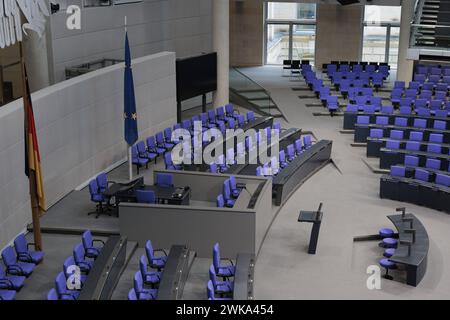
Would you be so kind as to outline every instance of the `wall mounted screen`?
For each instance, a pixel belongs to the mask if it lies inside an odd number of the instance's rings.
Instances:
[[[176,64],[177,88],[177,101],[179,102],[217,90],[217,53],[211,53],[198,56],[180,59],[177,59]]]

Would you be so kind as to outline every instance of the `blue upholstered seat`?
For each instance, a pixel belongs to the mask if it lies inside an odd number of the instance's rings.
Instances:
[[[105,244],[103,240],[96,239],[94,240],[92,236],[91,230],[87,230],[83,233],[82,238],[82,243],[85,251],[85,255],[86,257],[96,259],[100,253],[101,250],[104,245]],[[103,245],[99,246],[94,246],[94,242],[100,243]]]
[[[394,231],[392,229],[388,228],[383,228],[379,230],[379,235],[383,238],[390,238],[394,235]]]
[[[0,265],[0,289],[5,290],[3,289],[19,290],[23,287],[26,277],[22,276],[6,275],[5,270],[4,270],[2,265]]]
[[[40,251],[31,251],[28,249],[30,244],[31,245],[36,245],[33,243],[27,243],[27,241],[24,234],[20,234],[15,238],[14,243],[15,250],[17,254],[18,260],[24,262],[28,262],[36,264],[40,263],[43,260],[44,256],[44,252]]]
[[[149,264],[152,268],[156,269],[159,271],[164,268],[167,261],[167,256],[166,252],[162,249],[153,249],[153,246],[151,240],[148,240],[146,243],[145,249],[147,257]],[[164,256],[157,257],[153,254],[156,252],[163,252]]]
[[[1,255],[3,260],[3,262],[6,268],[6,273],[11,274],[9,275],[23,276],[27,277],[31,275],[35,268],[35,263],[30,263],[19,261],[16,257],[14,250],[10,245],[3,250]]]
[[[220,255],[220,248],[218,243],[216,243],[213,248],[213,264],[215,271],[216,275],[220,277],[225,278],[233,277],[235,273],[235,267],[231,259],[226,258],[222,259]],[[221,264],[221,261],[227,261],[230,263],[226,264]]]

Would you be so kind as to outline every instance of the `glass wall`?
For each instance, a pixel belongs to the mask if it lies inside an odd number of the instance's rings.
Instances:
[[[314,59],[315,45],[316,4],[272,2],[265,2],[266,16],[265,23],[266,37],[265,45],[266,51],[265,60],[267,64],[282,64],[283,60],[298,59],[296,60],[307,59],[313,63]]]
[[[399,42],[399,35],[401,12],[401,6],[381,6],[365,5],[363,41],[362,52],[362,60],[370,62],[387,62],[394,69],[398,68],[397,67]]]

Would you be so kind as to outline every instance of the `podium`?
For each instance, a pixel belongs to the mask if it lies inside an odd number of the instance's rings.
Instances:
[[[298,218],[298,222],[301,222],[312,223],[313,225],[311,233],[309,246],[308,251],[309,254],[315,254],[317,246],[320,229],[323,213],[321,210],[322,206],[321,202],[317,211],[300,211],[299,217]]]

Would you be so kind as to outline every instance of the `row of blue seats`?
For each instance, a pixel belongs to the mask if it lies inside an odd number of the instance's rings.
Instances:
[[[167,127],[163,132],[158,132],[155,136],[151,136],[146,139],[146,144],[142,141],[137,142],[135,146],[132,147],[132,163],[137,166],[137,170],[139,174],[139,168],[144,166],[148,167],[148,163],[154,160],[156,162],[158,156],[165,154],[164,156],[166,168],[173,170],[179,168],[173,164],[171,156],[167,156],[167,152],[171,150],[175,145],[181,142],[178,138],[173,140],[172,129]],[[173,130],[182,128],[188,130],[193,136],[195,133],[195,121],[202,121],[202,132],[210,128],[217,127],[224,135],[226,130],[225,123],[228,123],[228,129],[236,129],[236,124],[234,118],[227,113],[218,112],[216,113],[217,110],[223,110],[223,107],[220,107],[215,110],[211,110],[207,113],[212,115],[206,121],[206,113],[202,113],[200,117],[203,120],[197,120],[196,115],[194,121],[189,120],[184,120],[182,124],[178,123],[174,125]],[[237,115],[238,120],[237,127],[240,128],[255,119],[253,111],[248,111],[246,121],[243,115]],[[195,138],[192,143],[197,143]]]
[[[434,184],[446,187],[450,187],[450,175],[442,173],[438,173],[424,169],[420,168],[416,168],[413,173],[413,179],[420,181],[434,183]],[[390,174],[393,177],[407,177],[406,173],[407,173],[405,166],[399,166],[396,165],[392,166],[391,165]]]
[[[396,105],[400,104],[401,105],[411,105],[415,104],[417,100],[425,101],[422,107],[424,107],[428,104],[431,105],[433,101],[439,101],[440,103],[435,105],[440,106],[436,109],[438,109],[444,105],[448,104],[447,93],[448,92],[438,91],[433,94],[433,92],[429,90],[424,90],[418,95],[414,89],[408,89],[404,92],[400,89],[393,89],[391,93],[390,98],[392,104]],[[401,103],[403,102],[409,102],[407,103]]]
[[[450,109],[440,110],[433,110],[426,108],[418,108],[414,109],[410,107],[405,106],[399,108],[399,112],[398,115],[415,115],[427,117],[434,117],[432,116],[443,118],[450,116]],[[349,112],[357,113],[355,112],[373,113],[378,112],[384,114],[390,115],[394,114],[394,106],[379,106],[371,104],[348,104],[344,112]]]
[[[128,300],[156,300],[158,293],[158,288],[162,275],[162,270],[164,269],[167,262],[167,252],[163,249],[154,249],[151,240],[147,240],[145,247],[145,255],[142,255],[139,260],[139,271],[136,272],[133,279],[133,288],[130,289],[128,293]],[[157,256],[154,252],[161,252],[161,255]]]
[[[430,75],[437,75],[450,76],[450,67],[448,66],[444,66],[432,64],[430,65],[417,65],[414,73],[417,74],[429,76]]]
[[[400,116],[394,118],[394,126],[403,127],[408,127],[408,119]],[[370,116],[364,115],[358,115],[357,118],[356,124],[362,126],[370,124]],[[427,124],[426,119],[416,118],[418,119],[414,119],[413,126],[411,127],[420,128],[427,128]],[[441,120],[433,120],[433,128],[440,130],[446,130],[446,122]],[[388,117],[377,116],[375,122],[378,125],[388,125]]]
[[[444,135],[439,133],[431,133],[428,138],[428,142],[432,143],[441,144],[443,143]],[[424,141],[423,136],[423,132],[417,131],[411,131],[409,135],[409,141],[416,141],[420,142]],[[378,128],[370,129],[369,137],[373,139],[380,139],[384,138],[383,134],[383,130]],[[391,134],[391,139],[396,140],[404,140],[404,132],[400,130],[393,130],[389,133]]]
[[[220,254],[220,248],[217,242],[213,247],[213,262],[209,269],[209,279],[207,285],[207,296],[208,300],[232,300],[232,296],[234,288],[234,281],[228,279],[235,277],[236,269],[232,260],[228,258],[222,258]],[[216,277],[221,277],[223,281],[219,281]],[[225,264],[220,263],[223,261],[229,261]],[[216,297],[217,294],[220,297]]]
[[[11,246],[6,247],[1,253],[2,259],[6,269],[4,269],[0,264],[0,300],[12,300],[16,297],[16,292],[20,290],[24,285],[25,279],[31,275],[37,264],[41,263],[44,257],[44,253],[38,250],[34,251],[29,250],[29,246],[33,246],[36,244],[28,243],[24,234],[19,234],[14,241],[14,248]]]
[[[236,144],[236,151],[233,147],[226,150],[226,155],[221,154],[217,156],[216,162],[210,163],[210,172],[215,173],[223,173],[227,171],[229,167],[235,164],[237,157],[245,157],[246,150],[249,152],[265,138],[269,144],[271,138],[272,130],[276,130],[279,134],[282,131],[280,122],[275,122],[272,127],[267,127],[257,132],[255,136],[245,136],[245,148],[243,141]],[[190,161],[194,160],[196,147],[199,143],[195,138],[193,142],[194,145],[192,149],[188,144],[183,145],[183,158]],[[182,170],[183,166],[178,163],[174,163],[170,153],[165,153],[165,161],[166,169],[173,170]]]
[[[390,74],[389,69],[391,68],[387,65],[381,65],[377,66],[370,64],[368,64],[365,66],[358,64],[352,65],[341,64],[343,65],[329,64],[328,63],[326,72],[328,76],[335,75],[336,73],[347,74],[363,74],[365,73],[369,74],[374,75],[378,73],[382,75],[386,79]]]
[[[55,280],[55,287],[50,290],[47,295],[47,300],[77,300],[80,294],[80,292],[95,261],[100,254],[103,246],[105,245],[104,241],[99,239],[94,239],[90,230],[86,230],[82,235],[82,241],[74,246],[73,254],[66,259],[63,264],[63,271],[58,274]],[[101,243],[101,246],[95,246],[96,242]]]
[[[420,141],[413,140],[409,140],[404,143],[398,140],[387,140],[385,144],[385,149],[395,150],[418,151],[422,151],[431,154],[449,154],[449,147],[444,147],[439,143],[429,143],[423,144],[424,148],[421,148],[422,144]]]
[[[392,229],[388,228],[383,228],[379,230],[379,234],[383,241],[378,245],[384,249],[383,255],[384,257],[379,262],[380,266],[386,269],[386,274],[385,272],[384,278],[389,280],[393,280],[393,277],[389,275],[389,270],[397,269],[397,265],[393,262],[389,260],[395,253],[398,245],[398,241],[395,237],[395,233]]]
[[[440,172],[445,172],[450,173],[450,163],[449,166],[445,169],[447,170],[441,170],[441,160],[433,158],[426,158],[425,165],[423,166],[420,165],[420,161],[418,156],[412,155],[406,155],[404,161],[403,165],[399,164],[397,164],[397,166],[401,166],[405,168],[406,172],[406,177],[410,177],[414,176],[412,173],[416,168],[423,169],[430,171],[439,173]]]
[[[273,176],[277,175],[280,171],[288,166],[295,158],[295,157],[300,155],[306,150],[313,146],[310,134],[303,137],[303,145],[301,139],[297,139],[294,143],[287,146],[286,151],[282,149],[279,153],[279,157],[272,157],[270,162],[266,163],[262,166],[258,166],[256,169],[256,176]]]
[[[406,91],[404,90],[415,89],[418,95],[419,94],[424,90],[425,91],[440,92],[444,92],[448,91],[448,87],[450,84],[450,78],[446,78],[442,81],[444,82],[437,83],[427,82],[423,83],[418,81],[410,81],[408,85],[408,87],[406,87],[406,82],[404,81],[395,81],[392,89]]]
[[[225,207],[232,208],[234,205],[236,200],[239,196],[242,190],[242,188],[238,188],[236,181],[236,177],[234,176],[229,176],[231,177],[227,179],[223,182],[223,186],[222,193],[218,195],[216,199],[216,203],[217,207],[221,208]]]

